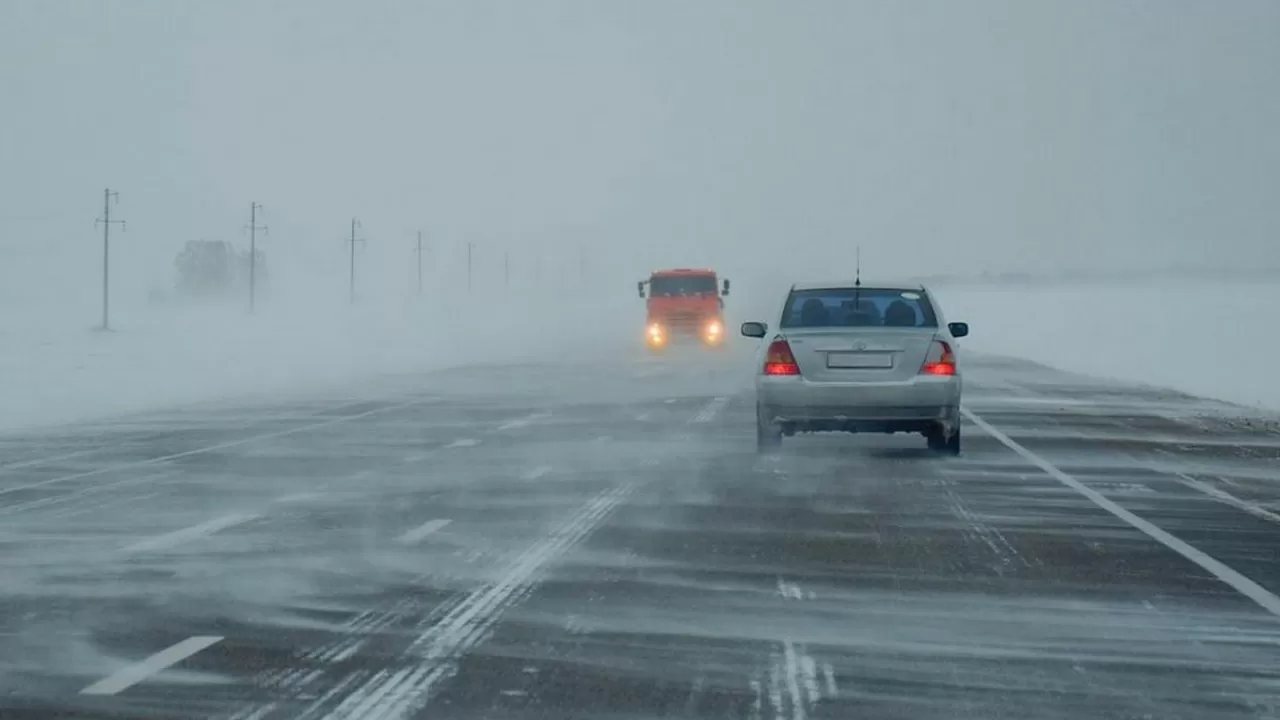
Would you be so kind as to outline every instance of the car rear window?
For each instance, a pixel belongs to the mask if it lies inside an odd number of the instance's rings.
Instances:
[[[926,294],[920,290],[872,288],[837,288],[792,291],[788,297],[780,324],[782,328],[838,327],[908,327],[937,328],[936,314]]]

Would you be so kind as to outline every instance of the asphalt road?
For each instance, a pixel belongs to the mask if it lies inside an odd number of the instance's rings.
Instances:
[[[1280,433],[1274,421],[1174,393],[1085,379],[1011,360],[970,358],[964,452],[958,459],[932,456],[918,437],[817,436],[789,439],[775,458],[754,453],[753,408],[740,357],[728,353],[686,360],[629,358],[499,366],[398,378],[303,404],[215,404],[0,439],[0,718],[734,718],[1159,719],[1280,718]]]

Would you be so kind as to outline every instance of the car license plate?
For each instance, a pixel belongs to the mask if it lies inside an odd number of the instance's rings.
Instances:
[[[888,353],[870,353],[832,352],[827,354],[827,366],[831,368],[854,369],[883,369],[892,367],[892,355]]]

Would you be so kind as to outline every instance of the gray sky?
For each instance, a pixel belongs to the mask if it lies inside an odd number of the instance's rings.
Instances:
[[[122,263],[164,274],[181,242],[200,236],[240,240],[250,198],[267,204],[273,253],[292,262],[342,263],[340,238],[352,214],[362,217],[371,263],[391,269],[405,263],[413,230],[421,227],[442,244],[472,239],[488,248],[588,244],[599,261],[636,277],[656,265],[712,264],[745,273],[775,265],[818,274],[850,259],[859,242],[866,262],[892,273],[1146,262],[1280,262],[1280,3],[1264,0],[821,2],[710,0],[533,1],[131,0],[0,0],[0,97],[0,253],[31,273],[54,254],[78,253],[67,274],[92,277],[97,248],[92,224],[104,185],[120,189],[130,233],[121,240]]]

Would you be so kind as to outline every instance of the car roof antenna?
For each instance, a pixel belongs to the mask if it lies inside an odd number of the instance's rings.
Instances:
[[[860,245],[857,245],[855,251],[855,281],[854,286],[855,290],[854,301],[854,311],[856,312],[859,306],[860,298],[860,288],[861,284],[860,277]]]

